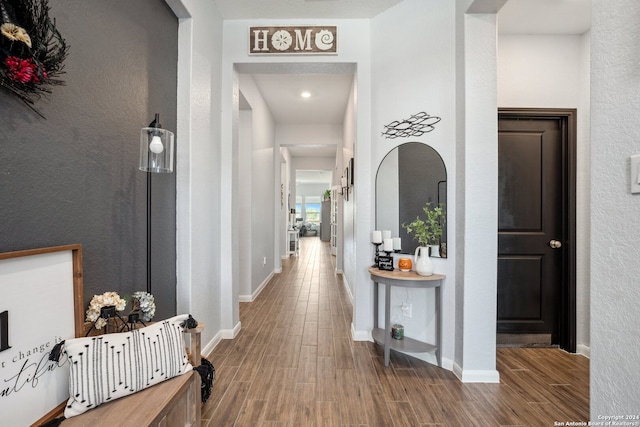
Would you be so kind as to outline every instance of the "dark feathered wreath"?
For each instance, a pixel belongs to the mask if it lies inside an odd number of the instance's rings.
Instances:
[[[10,93],[18,97],[30,108],[39,115],[44,118],[34,107],[35,102],[45,95],[50,94],[53,86],[64,85],[64,81],[59,78],[63,73],[63,63],[68,53],[68,47],[64,39],[56,28],[55,21],[48,16],[50,8],[47,0],[0,0],[0,86]]]

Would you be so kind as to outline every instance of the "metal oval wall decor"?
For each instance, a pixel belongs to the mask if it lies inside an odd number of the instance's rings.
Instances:
[[[50,7],[47,0],[0,0],[0,86],[10,94],[18,97],[30,108],[39,115],[44,118],[42,114],[35,109],[34,104],[44,95],[50,94],[53,86],[64,85],[64,81],[59,78],[63,73],[63,63],[68,54],[68,47],[65,40],[57,29],[55,23],[49,16]]]
[[[385,129],[382,133],[383,136],[388,139],[394,139],[400,137],[410,137],[421,136],[426,133],[430,132],[434,129],[434,125],[438,123],[441,119],[440,117],[432,116],[425,112],[419,112],[419,113],[412,115],[407,119],[399,121],[394,121],[387,125],[385,125]]]

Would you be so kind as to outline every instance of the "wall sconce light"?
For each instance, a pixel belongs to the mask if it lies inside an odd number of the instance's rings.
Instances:
[[[341,184],[342,194],[347,202],[348,200],[348,196],[349,190],[347,177],[346,176],[343,176],[339,179],[341,180]]]
[[[141,129],[140,140],[140,150],[139,169],[147,173],[147,237],[147,278],[146,291],[151,294],[151,254],[152,232],[151,209],[152,203],[151,192],[151,173],[172,173],[174,160],[174,134],[167,130],[163,129],[159,121],[159,115],[157,112],[154,119],[149,126]]]

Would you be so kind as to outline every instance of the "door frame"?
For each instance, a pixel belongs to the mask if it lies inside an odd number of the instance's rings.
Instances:
[[[524,120],[529,119],[559,119],[562,124],[562,215],[563,241],[562,262],[562,286],[560,294],[559,323],[559,331],[560,347],[569,352],[576,353],[576,320],[577,316],[576,299],[576,192],[577,144],[576,131],[577,133],[576,109],[550,108],[498,108],[498,119],[507,118]]]

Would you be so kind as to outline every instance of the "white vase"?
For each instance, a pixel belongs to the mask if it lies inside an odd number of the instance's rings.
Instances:
[[[432,275],[434,271],[434,267],[432,262],[429,256],[429,252],[428,247],[417,247],[414,256],[415,264],[414,268],[417,274],[424,276],[428,276]]]

